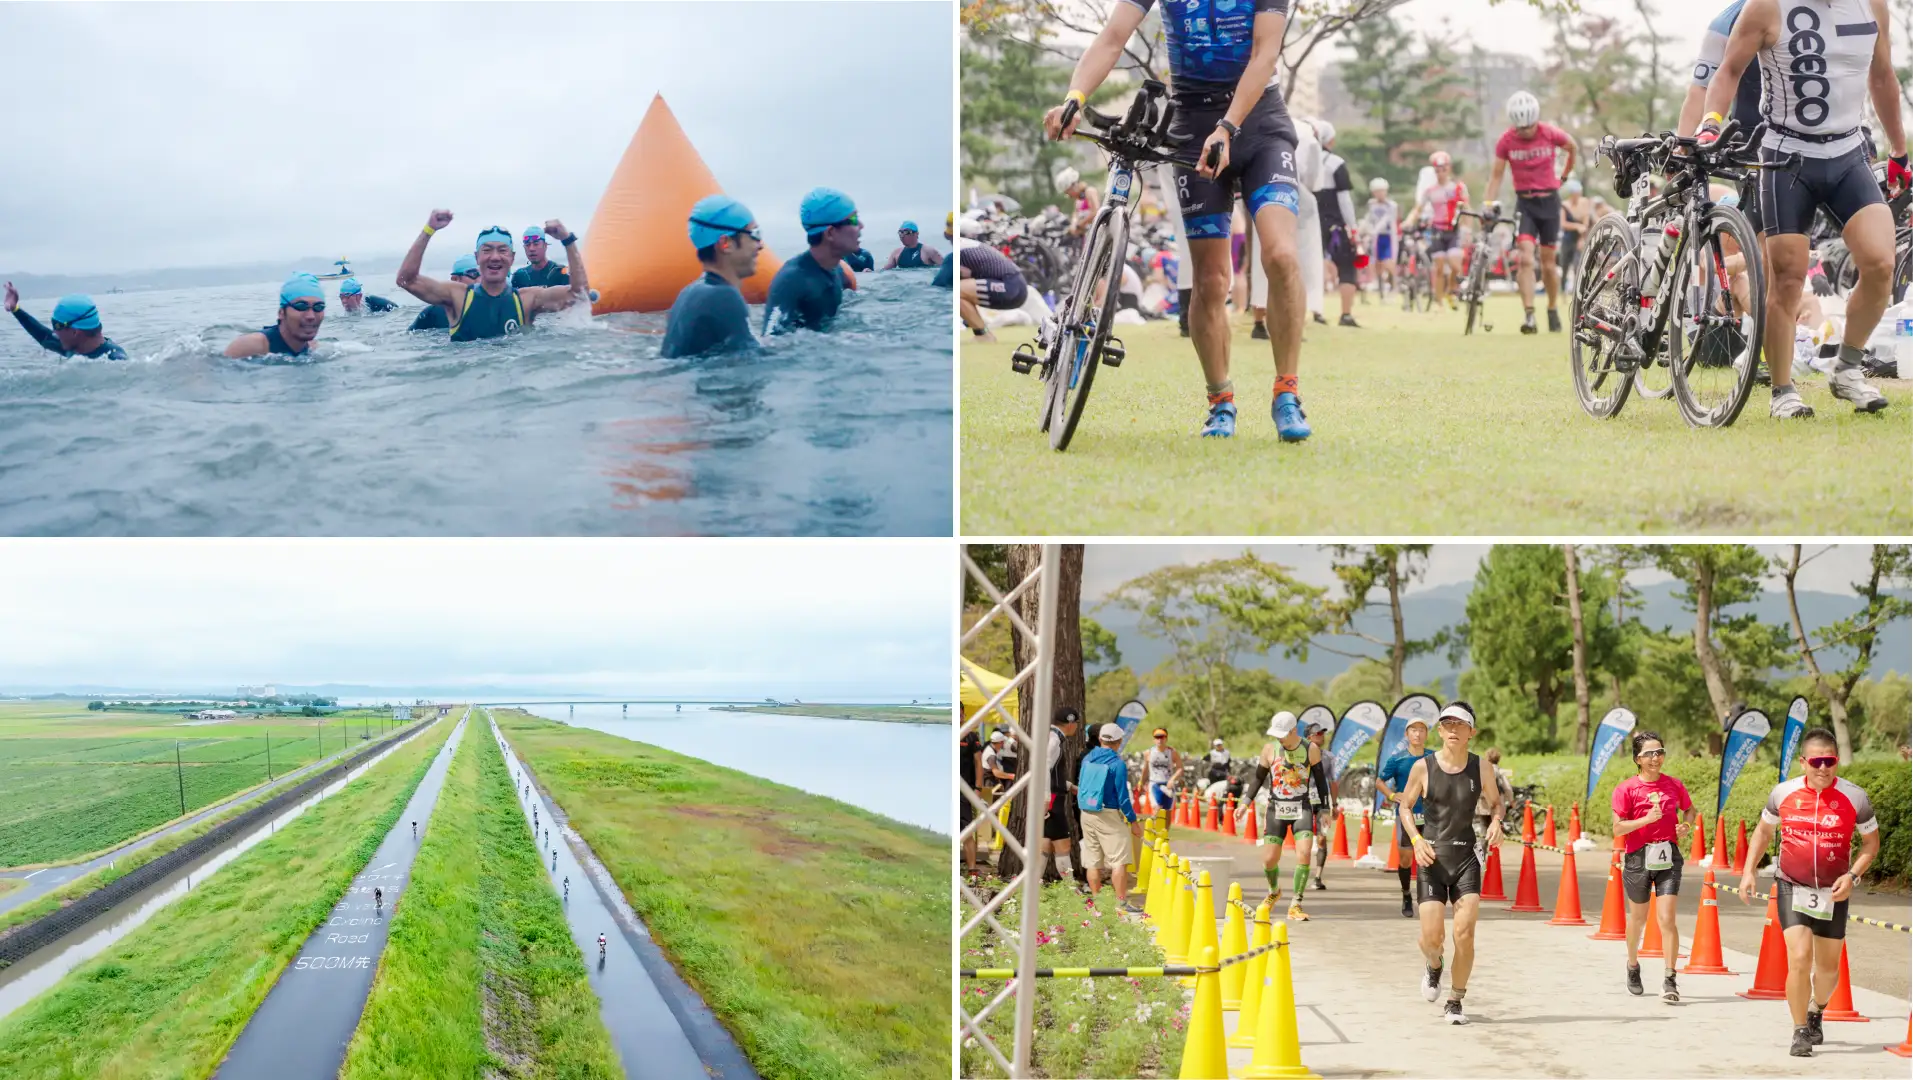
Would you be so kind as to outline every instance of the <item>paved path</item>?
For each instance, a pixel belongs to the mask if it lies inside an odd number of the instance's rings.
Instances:
[[[564,908],[572,936],[586,962],[590,982],[600,1001],[602,1021],[611,1036],[628,1077],[638,1080],[682,1080],[687,1077],[706,1076],[734,1080],[755,1080],[757,1074],[701,998],[670,965],[589,847],[567,825],[534,783],[520,801],[529,827],[536,812],[538,846],[545,853],[541,859],[555,891],[562,896],[565,877],[572,883]],[[499,742],[516,783],[523,789],[530,775],[495,725],[489,730]],[[595,943],[600,932],[607,936],[607,956],[599,960]]]
[[[335,908],[333,916],[311,934],[297,959],[285,969],[214,1075],[231,1080],[330,1080],[337,1076],[368,997],[388,933],[389,914],[397,908],[418,848],[409,823],[427,824],[467,721],[461,719],[432,763],[395,825]],[[383,906],[373,903],[374,887],[383,889]]]
[[[1812,1060],[1787,1056],[1790,1022],[1784,1002],[1751,1001],[1735,995],[1753,984],[1761,914],[1733,915],[1733,897],[1722,896],[1724,959],[1733,976],[1681,976],[1683,1004],[1670,1007],[1655,997],[1661,961],[1643,961],[1651,995],[1634,998],[1623,987],[1623,943],[1588,940],[1597,927],[1606,866],[1594,851],[1601,876],[1585,866],[1578,868],[1587,927],[1546,926],[1549,914],[1509,914],[1507,902],[1484,903],[1467,1003],[1472,1024],[1450,1028],[1416,990],[1423,961],[1416,945],[1417,923],[1401,916],[1395,876],[1332,861],[1326,872],[1327,891],[1308,893],[1310,921],[1290,924],[1303,1062],[1324,1077],[1355,1076],[1741,1076],[1826,1078],[1907,1076],[1907,1062],[1880,1049],[1906,1037],[1908,1005],[1905,995],[1870,990],[1858,976],[1862,953],[1871,954],[1881,970],[1896,968],[1902,988],[1908,979],[1909,956],[1907,935],[1854,925],[1848,929],[1856,1008],[1872,1022],[1826,1024],[1827,1040]],[[1259,857],[1244,843],[1178,831],[1179,854],[1230,857],[1230,880],[1240,881],[1250,904],[1267,893]],[[1552,856],[1548,872],[1537,869],[1543,905],[1552,908],[1560,858]],[[1683,941],[1691,932],[1700,889],[1684,878]],[[1730,926],[1744,920],[1752,925],[1752,951],[1742,951]],[[1510,844],[1505,888],[1513,897],[1520,848]],[[1230,1050],[1231,1065],[1246,1068],[1251,1051]],[[1232,1034],[1238,1017],[1227,1012],[1225,1025]],[[1295,855],[1287,853],[1283,870],[1292,870]]]

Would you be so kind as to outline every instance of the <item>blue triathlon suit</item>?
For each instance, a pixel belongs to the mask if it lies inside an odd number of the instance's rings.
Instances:
[[[686,286],[677,297],[669,314],[660,356],[669,359],[757,347],[757,343],[750,333],[748,306],[739,289],[716,273],[707,271],[700,279]]]
[[[65,349],[54,332],[41,324],[23,308],[17,308],[14,312],[16,319],[41,347],[65,357],[82,355],[90,359],[128,360],[125,350],[109,339],[104,339],[98,348],[83,354],[76,354]]]
[[[1299,191],[1296,169],[1297,136],[1279,90],[1273,83],[1266,87],[1229,147],[1230,163],[1213,181],[1195,173],[1202,145],[1227,112],[1252,52],[1254,18],[1261,13],[1289,14],[1290,0],[1160,0],[1177,116],[1168,135],[1175,147],[1178,200],[1189,240],[1230,239],[1235,192],[1239,189],[1252,217],[1268,204],[1299,212]],[[1120,0],[1149,12],[1159,0]]]
[[[564,264],[548,261],[545,267],[540,269],[527,265],[516,270],[509,281],[514,288],[569,286],[568,267]]]
[[[1385,781],[1393,792],[1400,793],[1405,789],[1412,767],[1419,758],[1411,754],[1405,753],[1392,758],[1383,767],[1378,776],[1381,781]],[[1409,847],[1409,839],[1400,819],[1400,805],[1396,804],[1397,817],[1395,828],[1395,839],[1398,847]],[[1424,814],[1424,801],[1419,798],[1411,811],[1418,819]],[[1432,752],[1426,752],[1420,757],[1428,757]]]
[[[838,267],[825,268],[807,251],[783,263],[773,279],[766,302],[765,333],[779,333],[803,327],[821,330],[838,311],[844,290],[844,278]]]

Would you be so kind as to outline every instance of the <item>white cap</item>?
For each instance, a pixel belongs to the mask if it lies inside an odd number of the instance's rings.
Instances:
[[[1217,738],[1212,741],[1212,745],[1217,746],[1222,746],[1226,744],[1222,738]]]
[[[1471,707],[1464,702],[1457,701],[1445,707],[1438,716],[1438,722],[1452,719],[1464,722],[1471,728],[1476,727],[1476,720]]]
[[[1110,743],[1119,743],[1124,739],[1123,727],[1116,723],[1107,723],[1101,726],[1099,737],[1099,742]]]
[[[1276,713],[1272,718],[1267,734],[1277,738],[1284,738],[1295,730],[1297,720],[1294,713],[1284,710]]]
[[[1406,722],[1404,726],[1404,733],[1409,728],[1417,725],[1421,726],[1426,730],[1429,726],[1429,722],[1423,718],[1417,717],[1410,717]]]
[[[1387,178],[1379,176],[1371,178],[1369,185],[1370,191],[1385,191],[1389,189],[1390,184]]]
[[[1006,741],[1007,736],[1001,731],[996,731],[991,733],[989,741],[993,743],[1000,743]]]
[[[1319,119],[1312,122],[1318,141],[1325,145],[1334,141],[1336,134],[1336,130],[1333,124],[1325,119]]]

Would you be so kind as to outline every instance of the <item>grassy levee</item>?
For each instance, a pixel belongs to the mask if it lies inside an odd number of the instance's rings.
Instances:
[[[584,968],[514,797],[508,770],[479,713],[457,753],[398,907],[374,985],[340,1075],[348,1080],[434,1076],[613,1078],[623,1075]]]
[[[837,802],[637,742],[500,709],[496,719],[575,828],[600,857],[666,954],[729,1030],[757,1070],[769,1080],[916,1080],[950,1073],[950,855],[948,838]]]
[[[276,980],[372,856],[456,723],[449,719],[436,731],[412,739],[362,776],[232,862],[134,932],[66,975],[58,984],[0,1022],[0,1075],[11,1079],[197,1077],[210,1074]]]

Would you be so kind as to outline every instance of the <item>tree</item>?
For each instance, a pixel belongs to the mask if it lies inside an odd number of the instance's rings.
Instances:
[[[1107,669],[1121,666],[1123,662],[1116,636],[1093,619],[1085,617],[1080,619],[1083,654],[1085,666]]]
[[[1080,598],[1084,545],[1061,545],[1058,568],[1059,580],[1051,693],[1051,711],[1069,707],[1082,708],[1085,696],[1082,635],[1080,616]],[[1006,564],[1009,581],[1020,582],[1036,570],[1041,558],[1040,545],[1022,544],[1008,546]],[[1038,631],[1040,588],[1031,587],[1017,599],[1018,614],[1033,631]],[[1018,687],[1018,716],[1025,725],[1033,726],[1036,719],[1036,688],[1032,679]],[[1012,635],[1012,671],[1019,671],[1033,659],[1030,643],[1020,633]]]
[[[1344,86],[1374,126],[1344,130],[1337,138],[1337,151],[1364,177],[1384,176],[1406,189],[1413,184],[1419,162],[1401,161],[1403,150],[1474,136],[1475,103],[1466,77],[1460,73],[1452,48],[1438,37],[1424,36],[1418,46],[1389,14],[1355,24],[1344,37],[1352,56],[1341,67]]]
[[[1546,79],[1552,90],[1544,96],[1544,105],[1556,124],[1574,135],[1585,149],[1604,135],[1632,136],[1672,125],[1673,111],[1660,105],[1676,99],[1676,89],[1658,65],[1660,39],[1649,22],[1645,31],[1636,31],[1631,21],[1576,11],[1554,12],[1554,35],[1547,56]],[[1592,154],[1582,153],[1577,166],[1586,180],[1594,180],[1601,161]]]
[[[102,711],[106,709],[106,704],[102,701],[90,701],[87,707],[91,711]]]
[[[1848,721],[1849,705],[1856,686],[1869,672],[1875,642],[1882,626],[1908,616],[1909,601],[1891,590],[1905,588],[1909,575],[1909,549],[1907,545],[1873,545],[1870,558],[1868,580],[1852,585],[1865,604],[1859,612],[1820,628],[1821,641],[1811,643],[1802,622],[1796,595],[1796,580],[1802,566],[1831,549],[1825,548],[1803,559],[1802,545],[1793,544],[1786,555],[1773,560],[1785,583],[1794,644],[1827,703],[1841,761],[1851,761],[1852,745]],[[1824,672],[1816,654],[1832,647],[1852,648],[1855,656],[1845,669],[1832,673]]]
[[[1776,637],[1775,628],[1763,626],[1753,614],[1729,618],[1723,609],[1753,600],[1760,593],[1760,578],[1767,565],[1751,545],[1713,545],[1648,545],[1645,550],[1658,568],[1684,583],[1679,599],[1696,614],[1692,644],[1717,725],[1737,711],[1736,706],[1745,700],[1745,685],[1773,666],[1784,648],[1785,637]]]
[[[1540,731],[1529,741],[1559,750],[1558,709],[1565,695],[1573,688],[1575,661],[1574,624],[1564,552],[1549,545],[1496,545],[1480,563],[1466,603],[1467,620],[1459,632],[1467,643],[1475,677],[1469,681],[1470,699],[1506,700],[1492,694],[1495,687],[1511,688],[1528,698],[1525,714]],[[1578,593],[1590,603],[1582,612],[1587,667],[1597,669],[1610,662],[1620,639],[1603,606],[1610,585],[1605,574],[1590,568],[1578,576]],[[1578,741],[1578,752],[1586,752],[1584,731]]]
[[[1410,641],[1404,634],[1400,597],[1408,584],[1424,576],[1430,544],[1412,545],[1329,545],[1334,573],[1343,586],[1343,596],[1321,605],[1328,632],[1358,639],[1384,649],[1390,676],[1390,694],[1397,699],[1403,694],[1403,669],[1408,659],[1442,648],[1449,638],[1445,631],[1430,638]],[[1385,639],[1355,628],[1355,619],[1372,607],[1385,608],[1389,612],[1391,635]],[[1370,653],[1346,652],[1318,641],[1317,646],[1331,653],[1359,658],[1376,658]],[[1376,589],[1382,590],[1382,598],[1370,599]]]
[[[1587,647],[1581,603],[1582,594],[1578,571],[1575,545],[1562,544],[1566,576],[1566,590],[1568,598],[1572,633],[1573,671],[1577,723],[1574,750],[1576,754],[1586,754],[1589,725],[1589,703]]]
[[[1590,563],[1604,573],[1611,585],[1615,625],[1619,640],[1606,668],[1612,680],[1612,689],[1615,705],[1626,704],[1625,681],[1632,673],[1635,666],[1633,658],[1640,653],[1640,640],[1645,631],[1636,616],[1629,613],[1642,610],[1641,591],[1629,582],[1628,577],[1634,570],[1652,565],[1652,560],[1640,547],[1629,545],[1605,545],[1593,549]]]
[[[1087,683],[1084,717],[1089,724],[1110,723],[1124,704],[1140,695],[1140,684],[1134,672],[1126,665],[1102,672],[1090,678]]]

